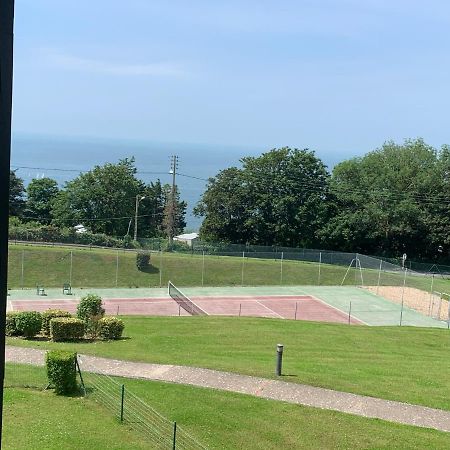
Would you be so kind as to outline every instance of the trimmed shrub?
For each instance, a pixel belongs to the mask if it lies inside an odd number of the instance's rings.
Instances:
[[[17,315],[18,317],[19,312],[8,312],[6,315],[6,325],[5,332],[6,336],[16,336],[20,335],[20,333],[17,328],[16,321]]]
[[[52,351],[48,351],[46,355],[46,363],[47,375],[50,386],[54,387],[56,394],[70,394],[76,392],[77,388],[76,375],[76,365],[75,361],[78,354],[66,351],[54,350]],[[62,319],[52,319],[55,320],[64,320]]]
[[[81,299],[78,305],[77,310],[77,317],[85,322],[85,331],[88,336],[95,339],[97,337],[98,329],[98,320],[104,316],[105,311],[102,306],[102,298],[94,294],[88,294]]]
[[[100,296],[93,294],[89,294],[83,297],[82,297],[77,307],[77,317],[83,321],[87,321],[90,319],[103,317],[105,311],[102,306],[102,300]]]
[[[50,334],[53,341],[63,341],[78,340],[83,338],[85,333],[85,324],[82,320],[75,318],[57,317],[59,318],[52,318],[50,321]]]
[[[109,340],[113,340],[120,339],[122,335],[124,328],[124,324],[122,320],[116,317],[104,317],[98,321],[98,334],[102,339]]]
[[[56,318],[61,318],[65,317],[66,318],[71,317],[70,313],[66,311],[53,309],[45,310],[42,314],[42,333],[47,336],[50,336],[50,323],[51,319]]]
[[[138,252],[136,255],[136,266],[139,271],[143,271],[149,267],[150,265],[150,253],[148,252]]]
[[[40,313],[35,311],[24,311],[18,313],[15,319],[16,328],[20,335],[22,335],[28,338],[34,337],[36,335],[40,332],[42,325],[42,318]]]

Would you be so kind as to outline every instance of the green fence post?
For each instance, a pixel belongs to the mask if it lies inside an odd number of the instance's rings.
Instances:
[[[124,399],[125,391],[125,387],[122,383],[121,390],[121,399],[120,416],[120,421],[123,422],[124,416]]]
[[[176,436],[177,428],[177,424],[175,421],[173,424],[173,450],[176,450]]]

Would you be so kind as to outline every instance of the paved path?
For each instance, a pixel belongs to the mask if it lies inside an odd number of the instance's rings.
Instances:
[[[431,408],[375,398],[305,385],[199,368],[183,366],[140,363],[80,355],[82,370],[115,376],[170,382],[216,389],[252,395],[264,398],[347,413],[370,418],[376,418],[408,425],[431,428],[443,431],[450,432],[450,412]],[[7,362],[13,362],[40,365],[44,365],[45,350],[6,346],[5,355]]]

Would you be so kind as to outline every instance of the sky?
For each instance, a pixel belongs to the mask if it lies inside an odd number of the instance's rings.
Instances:
[[[261,150],[288,145],[335,155],[358,155],[377,148],[385,141],[421,137],[434,146],[450,143],[448,109],[450,102],[450,3],[444,1],[386,0],[237,1],[121,0],[16,0],[13,132],[45,135],[145,140],[163,142],[198,143],[214,146],[239,146]]]

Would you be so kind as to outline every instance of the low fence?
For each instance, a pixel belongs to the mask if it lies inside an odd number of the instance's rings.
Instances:
[[[175,422],[168,419],[161,414],[135,394],[126,386],[126,379],[118,379],[102,373],[102,369],[93,367],[92,362],[88,365],[79,355],[78,359],[82,374],[87,397],[103,405],[117,420],[143,436],[152,444],[153,449],[206,450],[206,446],[200,442]]]
[[[120,423],[142,436],[149,444],[152,449],[206,450],[208,448],[196,439],[181,426],[165,417],[134,393],[126,386],[127,380],[111,377],[101,373],[101,369],[96,368],[91,361],[88,368],[82,357],[78,356],[78,360],[84,387],[81,391],[87,398],[100,404]],[[6,363],[5,370],[4,388],[29,388],[39,391],[45,390],[49,385],[44,367],[30,364]]]
[[[119,249],[104,249],[100,251],[79,248],[22,246],[9,245],[9,264],[8,285],[10,289],[34,289],[38,286],[62,288],[66,282],[74,288],[108,288],[165,287],[170,279],[178,287],[202,286],[356,286],[365,288],[397,304],[404,303],[409,307],[431,317],[437,317],[433,292],[450,292],[449,278],[440,273],[426,273],[416,272],[384,260],[361,254],[302,249],[290,252],[278,249],[271,252],[262,252],[249,248],[241,253],[216,249],[212,252],[197,249],[188,253],[180,253],[157,251],[151,251],[151,265],[143,270],[136,269],[136,252]],[[438,317],[447,321],[446,309],[442,307]],[[440,301],[447,304],[445,295]]]

